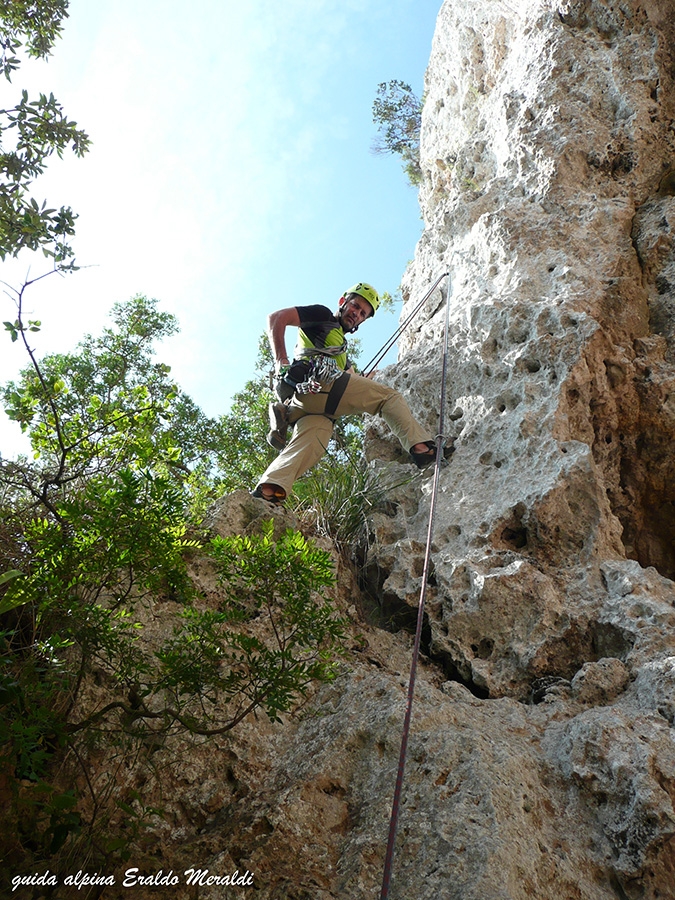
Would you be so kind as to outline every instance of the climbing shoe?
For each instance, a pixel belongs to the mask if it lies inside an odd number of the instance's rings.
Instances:
[[[252,497],[262,499],[274,505],[281,505],[286,498],[286,491],[278,485],[266,483],[267,484],[259,484],[250,494]]]
[[[435,441],[428,441],[423,443],[428,447],[426,451],[416,453],[411,450],[409,453],[412,460],[421,470],[435,463],[437,451]],[[455,450],[453,438],[448,438],[444,445],[441,466],[446,466],[449,458]]]
[[[418,468],[423,469],[434,463],[436,458],[436,445],[434,441],[426,441],[425,443],[427,448],[425,451],[419,452],[409,451],[412,460]]]
[[[436,461],[436,443],[433,441],[420,441],[420,443],[426,444],[427,449],[422,451],[421,453],[415,453],[412,449],[410,452],[410,457],[417,467],[419,469],[425,469]]]
[[[288,407],[283,403],[276,402],[270,404],[268,409],[270,426],[271,429],[267,435],[266,441],[275,449],[279,451],[283,450],[286,445],[286,438],[289,425],[288,418]]]

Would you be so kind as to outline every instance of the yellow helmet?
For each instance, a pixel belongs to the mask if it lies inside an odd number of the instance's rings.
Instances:
[[[374,287],[369,284],[364,282],[360,282],[347,290],[344,295],[346,297],[350,294],[358,294],[369,303],[373,310],[373,315],[375,314],[380,304],[380,299],[378,294]]]

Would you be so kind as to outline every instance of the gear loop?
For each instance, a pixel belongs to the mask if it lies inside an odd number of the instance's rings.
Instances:
[[[322,390],[322,385],[332,385],[335,381],[343,372],[337,365],[336,360],[328,356],[318,355],[310,358],[310,364],[306,379],[295,386],[296,393],[303,395],[309,393],[318,393]]]

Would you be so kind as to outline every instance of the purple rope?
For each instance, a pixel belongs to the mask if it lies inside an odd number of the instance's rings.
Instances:
[[[392,809],[380,900],[387,900],[389,893],[404,774],[418,661],[421,641],[427,585],[430,564],[434,519],[441,464],[445,440],[444,431],[444,413],[446,402],[446,384],[449,325],[449,304],[450,288],[446,300],[444,344],[442,370],[439,422],[439,432],[437,439],[434,478],[431,497],[426,546],[418,611],[417,622],[410,673],[404,722],[399,757],[398,769]],[[449,272],[445,272],[437,281],[427,296],[431,293],[444,277],[449,276]]]

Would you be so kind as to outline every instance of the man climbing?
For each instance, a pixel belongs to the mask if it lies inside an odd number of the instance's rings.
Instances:
[[[274,358],[277,377],[277,392],[282,402],[270,405],[271,430],[267,441],[282,452],[265,472],[251,495],[276,504],[282,503],[290,492],[295,481],[320,460],[327,448],[336,418],[357,413],[379,414],[387,423],[418,467],[423,468],[435,461],[436,447],[433,438],[413,417],[403,396],[392,388],[356,374],[348,358],[345,334],[355,332],[365,320],[374,316],[380,304],[379,296],[371,285],[362,282],[353,286],[339,299],[336,313],[321,305],[287,307],[269,315],[267,333]],[[290,364],[285,343],[285,330],[290,326],[299,328],[294,360]],[[286,431],[293,425],[293,437],[286,446]]]

